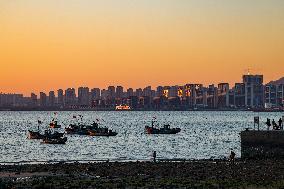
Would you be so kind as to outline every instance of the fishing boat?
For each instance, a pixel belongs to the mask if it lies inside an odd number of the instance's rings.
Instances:
[[[88,135],[88,131],[86,127],[84,126],[86,125],[79,124],[77,125],[75,124],[71,124],[67,127],[65,127],[65,132],[68,134],[75,134],[84,135]]]
[[[38,131],[34,131],[28,130],[28,138],[31,139],[42,139],[47,138],[56,139],[62,137],[63,137],[64,133],[60,133],[56,131],[53,133],[52,134],[50,130],[45,130],[44,134],[42,134]]]
[[[45,136],[39,133],[41,132],[37,132],[28,130],[28,139],[43,139],[44,137]]]
[[[52,138],[44,138],[42,142],[40,143],[49,144],[65,144],[67,140],[67,137],[62,137],[54,139]]]
[[[170,128],[170,125],[168,124],[164,125],[163,127],[159,128],[156,126],[155,127],[155,122],[157,122],[153,120],[151,126],[145,126],[145,130],[147,134],[176,134],[180,132],[182,130],[179,128]]]
[[[116,136],[118,133],[108,129],[109,128],[98,128],[95,130],[90,130],[88,131],[90,136]]]
[[[61,128],[61,124],[60,126],[57,121],[52,120],[52,123],[51,121],[49,125],[50,127],[51,128]]]
[[[117,133],[105,127],[99,127],[98,123],[94,121],[91,125],[85,125],[81,124],[77,125],[73,124],[70,124],[69,127],[66,127],[65,130],[67,134],[76,134],[81,135],[98,136],[116,136],[117,134]]]

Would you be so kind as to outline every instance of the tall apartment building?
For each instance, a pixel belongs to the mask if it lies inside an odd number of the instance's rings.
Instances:
[[[39,100],[40,104],[41,107],[46,107],[47,105],[47,96],[44,92],[40,92],[40,102]]]
[[[263,79],[263,75],[243,75],[243,82],[245,86],[245,106],[248,107],[263,107],[264,103],[264,93]]]
[[[33,107],[38,105],[38,102],[37,95],[33,93],[31,93],[31,101],[30,105],[33,106]]]
[[[64,104],[64,97],[63,90],[62,89],[58,89],[57,92],[57,103],[59,106],[63,106]]]
[[[48,106],[55,106],[55,92],[54,91],[50,91],[49,93],[48,100]]]
[[[127,91],[127,98],[132,97],[130,96],[134,96],[134,93],[133,88],[128,88]]]
[[[77,101],[75,89],[73,88],[69,88],[65,90],[65,94],[64,101],[65,106],[69,107],[72,106],[77,105]]]
[[[266,108],[277,107],[283,107],[284,102],[284,98],[283,94],[284,90],[284,84],[275,85],[273,84],[268,84],[266,85],[265,86],[265,106]]]
[[[96,100],[100,99],[101,95],[101,90],[98,88],[94,88],[92,89],[91,90],[91,98],[92,100]]]
[[[152,93],[152,91],[151,86],[147,86],[147,87],[143,89],[143,96],[151,97]]]
[[[110,99],[114,99],[116,97],[115,88],[114,86],[109,86],[108,89],[108,98]]]
[[[0,93],[0,107],[16,107],[23,106],[24,104],[24,98],[22,94],[4,94]]]
[[[229,107],[229,91],[230,93],[229,89],[230,91],[229,84],[227,83],[222,83],[218,84],[218,107],[224,108],[225,107]]]
[[[243,83],[235,83],[235,87],[233,88],[234,94],[234,103],[235,107],[242,108],[240,107],[244,107],[246,106],[245,103],[246,99],[245,98],[245,84]]]
[[[117,86],[116,89],[116,98],[123,98],[123,87],[121,86]]]
[[[142,97],[143,95],[143,90],[140,88],[136,89],[136,92],[135,93],[137,97]]]
[[[79,87],[78,90],[78,105],[83,106],[88,106],[90,105],[90,101],[89,94],[90,96],[89,89],[88,87]]]

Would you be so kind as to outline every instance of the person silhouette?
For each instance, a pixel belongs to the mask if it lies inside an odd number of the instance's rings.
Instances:
[[[272,120],[273,130],[276,130],[278,126],[277,125],[274,119]]]
[[[229,161],[233,164],[235,163],[235,155],[236,155],[234,151],[231,151],[231,153],[229,157]]]
[[[271,125],[271,122],[269,118],[268,117],[266,122],[267,128],[268,131]]]
[[[156,151],[154,151],[153,154],[153,161],[156,162]]]
[[[283,120],[280,118],[278,122],[279,123],[279,127],[282,131],[283,127]]]

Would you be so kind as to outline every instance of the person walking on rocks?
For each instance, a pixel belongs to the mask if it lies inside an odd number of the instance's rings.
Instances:
[[[235,154],[236,156],[235,152],[231,151],[231,153],[229,157],[229,162],[230,160],[231,164],[234,164],[235,162]]]
[[[153,160],[156,164],[156,151],[154,151],[153,154]]]

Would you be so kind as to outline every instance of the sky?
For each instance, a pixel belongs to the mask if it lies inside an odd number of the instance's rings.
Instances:
[[[190,83],[216,84],[220,82],[228,82],[232,85],[236,82],[241,82],[241,77],[250,69],[251,74],[264,74],[265,83],[284,76],[284,0],[143,0],[19,0],[0,0],[0,92],[11,93],[23,93],[28,96],[32,92],[55,90],[62,88],[85,86],[105,88],[110,85],[138,88],[150,85],[154,87],[161,85],[182,85]]]

